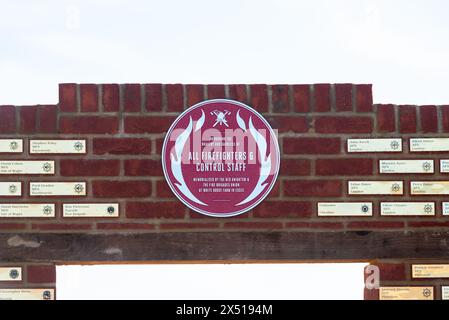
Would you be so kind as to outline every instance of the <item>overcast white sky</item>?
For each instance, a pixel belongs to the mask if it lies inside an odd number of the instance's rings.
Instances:
[[[224,1],[204,0],[161,0],[155,1],[133,0],[62,0],[18,1],[0,0],[0,104],[40,104],[57,102],[57,84],[61,82],[123,82],[246,83],[301,83],[336,82],[374,83],[374,102],[426,104],[449,104],[449,18],[449,2],[444,0],[317,0],[309,1],[287,0],[228,0]]]
[[[194,264],[186,265],[178,264],[166,265],[108,265],[86,266],[57,266],[57,296],[58,300],[127,299],[141,299],[162,300],[166,299],[193,300],[224,300],[228,299],[247,300],[277,300],[281,299],[292,300],[310,300],[314,299],[333,300],[363,300],[364,270],[365,263],[340,264],[238,264],[228,265],[216,264],[198,265]]]

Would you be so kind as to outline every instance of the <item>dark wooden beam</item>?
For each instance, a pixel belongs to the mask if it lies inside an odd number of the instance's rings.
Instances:
[[[344,260],[401,259],[432,259],[449,258],[449,232],[316,232],[262,232],[226,232],[221,233],[156,233],[134,234],[61,234],[50,233],[44,234],[26,234],[0,233],[0,262],[53,262],[57,263],[72,262],[113,262],[140,261],[144,262],[171,261],[212,261],[216,260],[239,261],[299,261]]]

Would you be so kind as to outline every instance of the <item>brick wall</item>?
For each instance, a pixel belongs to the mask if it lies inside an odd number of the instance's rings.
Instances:
[[[436,259],[416,260],[405,259],[401,260],[388,259],[383,261],[383,259],[371,262],[369,266],[365,270],[365,280],[374,273],[370,267],[374,266],[378,268],[380,279],[379,286],[388,288],[393,287],[405,288],[412,287],[429,287],[433,289],[433,298],[436,300],[443,300],[443,287],[449,287],[449,279],[441,277],[442,278],[421,278],[413,276],[413,265],[447,265],[448,261],[444,261]],[[364,288],[364,300],[380,300],[379,289]]]
[[[349,230],[443,228],[449,225],[448,220],[439,214],[432,218],[381,218],[378,213],[379,201],[386,197],[360,197],[348,196],[347,180],[387,180],[392,176],[378,174],[378,160],[393,158],[382,154],[347,154],[346,149],[347,138],[403,137],[404,153],[394,155],[394,159],[419,158],[421,155],[409,155],[407,137],[442,136],[449,131],[449,106],[416,106],[372,105],[371,85],[336,84],[298,85],[235,85],[127,84],[123,85],[107,84],[61,84],[59,90],[59,104],[44,106],[1,106],[0,138],[23,138],[26,151],[29,138],[86,138],[88,143],[86,156],[51,156],[56,162],[56,175],[49,177],[41,177],[41,181],[70,181],[76,178],[87,182],[88,195],[81,200],[88,202],[101,202],[116,201],[120,202],[120,217],[112,219],[61,219],[61,205],[66,199],[38,199],[43,202],[49,200],[57,204],[56,218],[43,220],[0,219],[0,231],[9,232],[40,230],[62,232],[115,232],[119,230],[133,230],[141,232],[254,229]],[[210,98],[229,98],[247,103],[263,114],[278,131],[282,155],[281,170],[277,185],[266,200],[252,211],[239,217],[224,220],[204,217],[186,208],[173,196],[164,179],[160,161],[162,142],[166,131],[180,112],[195,103]],[[369,218],[330,218],[316,217],[317,201],[374,201],[374,216]],[[24,184],[23,196],[8,202],[29,202],[37,199],[28,196],[27,182],[37,178],[24,176],[19,178]],[[407,183],[417,177],[396,174],[393,179],[405,181],[404,201],[412,200]],[[50,157],[30,155],[27,151],[20,155],[3,155],[1,159],[46,159]],[[436,173],[431,179],[445,179],[444,175]],[[2,177],[4,181],[17,177]],[[415,202],[423,199],[413,196]]]
[[[37,291],[32,294],[36,297],[32,299],[44,300],[44,292],[51,292],[50,295],[45,295],[45,300],[52,300],[56,298],[56,269],[54,265],[50,264],[18,263],[14,263],[6,264],[0,261],[0,271],[3,271],[4,278],[0,278],[0,300],[9,298],[6,297],[9,295],[8,291],[33,289]]]
[[[379,174],[379,159],[425,159],[431,157],[436,163],[435,174],[424,176],[428,180],[448,180],[447,175],[439,173],[438,160],[445,157],[444,153],[410,154],[409,149],[409,137],[445,137],[449,131],[449,106],[421,106],[373,105],[371,85],[337,84],[291,85],[201,85],[163,84],[61,84],[59,88],[59,103],[55,105],[15,106],[0,106],[0,139],[22,138],[24,142],[23,154],[1,155],[1,160],[55,160],[55,176],[0,176],[1,181],[22,181],[22,197],[0,198],[0,202],[50,202],[56,204],[56,216],[52,218],[0,218],[0,234],[50,233],[109,234],[125,233],[240,232],[318,233],[323,232],[409,232],[415,230],[430,232],[440,231],[449,226],[449,219],[441,214],[442,196],[411,196],[409,181],[423,179],[422,175],[400,174]],[[226,98],[244,102],[263,114],[273,127],[279,130],[279,142],[281,150],[281,169],[277,184],[267,199],[251,211],[240,216],[226,219],[211,218],[193,212],[174,197],[164,179],[161,164],[161,149],[165,133],[179,113],[195,103],[211,98]],[[62,218],[62,204],[74,199],[61,197],[39,198],[29,196],[28,181],[69,181],[80,180],[87,182],[87,196],[76,200],[87,203],[115,202],[120,204],[119,218]],[[55,139],[87,139],[87,155],[29,155],[28,144],[30,138]],[[381,201],[431,201],[436,201],[436,215],[431,217],[381,217],[379,207]],[[348,180],[394,180],[404,181],[404,196],[352,196],[348,194]],[[347,141],[351,138],[403,138],[403,152],[392,154],[351,154],[347,152]],[[354,202],[373,202],[373,217],[317,217],[317,202]]]

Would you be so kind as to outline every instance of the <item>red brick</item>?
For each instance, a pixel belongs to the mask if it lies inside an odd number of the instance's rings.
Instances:
[[[15,113],[16,107],[12,106],[0,106],[0,133],[15,133],[16,129],[16,117]]]
[[[117,84],[103,84],[102,87],[102,100],[103,108],[105,112],[115,112],[119,111],[120,99],[120,92],[119,85]]]
[[[125,176],[163,176],[162,164],[160,160],[156,160],[144,159],[145,160],[138,159],[133,160],[125,160],[124,164],[125,172]]]
[[[290,132],[303,133],[308,132],[310,127],[308,118],[304,116],[272,116],[267,118],[268,122],[269,122],[273,129],[277,129],[279,133]]]
[[[38,127],[40,133],[56,133],[57,131],[57,106],[53,105],[47,105],[45,106],[39,106],[38,109],[38,113],[39,123]]]
[[[141,85],[139,84],[126,84],[124,87],[124,111],[129,112],[140,112],[141,110]]]
[[[341,175],[346,176],[356,176],[373,175],[373,159],[353,158],[348,159],[316,159],[316,174],[323,176],[337,176]]]
[[[400,132],[403,133],[416,133],[417,129],[416,107],[412,106],[399,106],[400,122]]]
[[[268,199],[278,198],[280,195],[280,184],[281,184],[280,180],[277,180],[268,195],[267,198]]]
[[[342,185],[341,181],[325,180],[284,180],[284,194],[288,197],[338,197],[342,195]]]
[[[372,84],[362,84],[360,85],[356,85],[356,111],[359,112],[372,112],[373,108]]]
[[[170,112],[176,112],[183,111],[184,107],[183,96],[183,86],[180,84],[167,84],[165,87],[167,99],[167,110]]]
[[[228,223],[224,223],[224,227],[228,229],[262,229],[269,230],[278,229],[282,229],[283,225],[281,222],[226,222]]]
[[[407,275],[406,277],[407,272],[406,267],[404,264],[392,263],[381,263],[379,264],[374,264],[379,268],[380,276],[380,281],[403,281],[407,280]],[[365,272],[365,279],[367,274]]]
[[[449,227],[449,221],[444,222],[434,221],[409,221],[408,224],[409,227],[414,228],[445,228]]]
[[[97,229],[102,230],[152,230],[156,228],[153,224],[139,223],[97,223]]]
[[[27,266],[26,273],[27,275],[27,279],[29,283],[55,283],[56,281],[56,267],[53,265],[29,265],[31,266]]]
[[[438,132],[438,121],[437,108],[436,106],[432,106],[428,105],[430,106],[421,106],[420,109],[421,124],[422,132],[425,133],[434,133]]]
[[[375,301],[379,300],[379,289],[370,289],[364,288],[364,300],[371,301]]]
[[[188,222],[190,223],[163,223],[159,226],[161,230],[190,229],[215,229],[219,228],[220,225],[217,223],[194,223]]]
[[[242,84],[233,84],[235,85],[230,85],[228,86],[230,99],[241,102],[247,104],[248,102],[247,89],[246,85]]]
[[[81,112],[97,112],[98,110],[98,86],[95,84],[80,84],[80,89],[81,105],[80,103],[81,108]]]
[[[447,106],[441,106],[442,114],[442,121],[443,131],[445,132],[449,132],[449,105],[445,105]]]
[[[195,84],[189,84],[191,85],[186,85],[187,99],[188,107],[190,107],[196,104],[205,100],[204,95],[204,87],[203,85]]]
[[[20,110],[20,132],[28,134],[35,133],[37,132],[37,106],[29,106],[25,107],[21,107]]]
[[[293,101],[294,107],[294,111],[297,112],[309,112],[310,110],[310,85],[293,85],[292,88]]]
[[[161,180],[156,182],[156,196],[159,198],[175,198],[174,194],[173,193],[167,183],[166,180]]]
[[[145,106],[147,111],[152,112],[157,111],[161,111],[162,109],[162,84],[146,84],[144,88],[145,88]]]
[[[314,87],[314,97],[315,111],[318,112],[326,112],[330,111],[331,107],[330,90],[331,87],[330,84],[315,84]]]
[[[289,89],[288,85],[273,85],[271,86],[272,92],[272,98],[273,112],[280,113],[286,113],[290,111],[289,94]]]
[[[343,225],[342,223],[332,222],[287,222],[285,227],[291,229],[317,229],[336,230],[343,229]]]
[[[180,202],[163,202],[159,201],[157,202],[128,202],[126,205],[126,217],[131,219],[135,218],[139,219],[164,218],[184,218],[185,214],[185,206]]]
[[[207,85],[207,93],[208,99],[221,99],[225,98],[225,89],[224,85],[217,85],[211,84],[213,85]]]
[[[144,138],[94,138],[93,141],[93,150],[95,154],[101,154],[99,155],[108,154],[151,154],[151,140]]]
[[[195,220],[200,220],[209,219],[219,220],[219,218],[210,217],[203,214],[198,213],[192,210],[188,209],[188,214],[189,218]],[[241,214],[237,216],[232,217],[232,219],[244,220],[250,218],[252,211],[248,211],[248,212]]]
[[[114,134],[118,132],[118,118],[111,116],[62,116],[60,119],[60,132],[64,134]]]
[[[48,223],[46,224],[32,224],[32,228],[33,230],[52,231],[56,231],[77,230],[89,230],[93,227],[89,224],[83,224],[65,223],[67,224],[59,223]]]
[[[339,154],[341,150],[340,138],[283,138],[283,152],[286,154]]]
[[[14,223],[0,223],[0,230],[8,230],[6,231],[13,230],[22,230],[26,228],[26,224]]]
[[[348,224],[348,228],[353,229],[361,230],[382,229],[391,229],[402,228],[405,226],[403,222],[374,221],[358,221],[354,222],[351,222]]]
[[[340,117],[324,116],[322,117],[317,117],[315,121],[315,129],[317,133],[331,134],[332,133],[371,133],[373,125],[371,117]]]
[[[77,110],[76,84],[60,84],[59,87],[59,107],[62,113],[63,112],[76,112]]]
[[[377,105],[377,128],[378,132],[387,133],[391,133],[396,131],[395,110],[395,106],[390,104],[391,105]]]
[[[163,133],[167,132],[173,122],[177,118],[172,116],[146,116],[148,117],[140,116],[129,116],[125,118],[124,124],[126,133],[130,133],[134,134],[139,133]]]
[[[353,109],[353,101],[352,97],[353,93],[353,85],[351,84],[336,84],[335,86],[336,102],[336,110],[339,111],[352,111]]]
[[[312,203],[310,202],[288,201],[265,201],[256,207],[253,212],[253,216],[256,218],[307,218],[312,216],[313,212]]]
[[[132,198],[147,197],[151,196],[151,181],[94,181],[92,184],[93,196],[101,198]]]
[[[280,169],[280,174],[286,176],[306,176],[310,174],[311,169],[311,165],[310,160],[300,159],[282,159]]]
[[[260,112],[267,112],[268,110],[268,89],[267,85],[263,84],[255,84],[250,86],[251,97],[250,102],[250,106]]]
[[[120,169],[120,160],[94,160],[78,159],[74,160],[64,159],[60,161],[60,171],[62,176],[73,176],[77,177],[88,176],[115,176],[119,175]]]
[[[163,143],[165,139],[163,138],[156,138],[152,139],[154,140],[156,145],[155,154],[160,155],[162,154],[163,144]]]

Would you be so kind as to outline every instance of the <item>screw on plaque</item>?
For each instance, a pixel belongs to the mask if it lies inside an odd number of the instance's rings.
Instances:
[[[369,208],[368,205],[363,205],[361,208],[362,212],[364,213],[368,213],[369,212]]]
[[[49,290],[45,290],[43,293],[43,299],[46,300],[51,300],[51,292]]]
[[[18,143],[16,141],[12,141],[10,144],[10,149],[13,150],[17,150],[18,148]]]
[[[107,211],[109,214],[113,214],[115,212],[115,208],[113,206],[109,206],[107,209]]]
[[[11,271],[10,269],[9,277],[12,279],[17,279],[19,277],[19,273],[17,269],[12,269]]]
[[[52,212],[52,207],[50,206],[45,206],[43,209],[44,214],[46,215],[50,215]]]
[[[9,192],[13,194],[16,193],[17,189],[16,185],[10,185],[9,188]]]
[[[427,288],[423,290],[423,296],[427,298],[431,296],[432,292],[431,294],[431,290],[430,290]]]
[[[43,170],[46,172],[50,172],[52,168],[52,165],[49,163],[47,162],[43,164]]]
[[[400,190],[400,185],[396,183],[392,185],[392,191],[395,192],[399,192]]]
[[[397,150],[399,147],[399,143],[397,141],[393,141],[392,143],[391,141],[391,147],[393,150]]]
[[[75,143],[74,147],[76,151],[81,151],[83,149],[84,145],[80,142],[79,141]]]
[[[431,169],[431,163],[427,162],[426,161],[423,165],[424,172],[425,171],[430,171]]]
[[[424,211],[427,213],[431,213],[433,209],[432,205],[428,204],[426,204],[424,208]]]
[[[78,193],[82,193],[84,190],[84,188],[82,184],[76,184],[74,188],[75,192]]]

